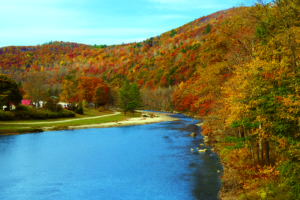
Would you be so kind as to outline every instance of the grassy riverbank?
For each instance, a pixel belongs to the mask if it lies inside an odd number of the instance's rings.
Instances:
[[[84,115],[80,115],[76,114],[76,116],[71,118],[50,119],[36,120],[22,120],[4,121],[0,121],[0,134],[4,135],[11,134],[18,134],[32,132],[41,132],[45,130],[55,130],[68,129],[69,126],[76,126],[93,124],[97,124],[109,122],[117,122],[125,120],[129,118],[135,117],[139,117],[140,113],[133,114],[129,113],[125,116],[124,114],[120,113],[116,113],[112,111],[100,112],[93,109],[88,109],[90,110],[85,110]]]

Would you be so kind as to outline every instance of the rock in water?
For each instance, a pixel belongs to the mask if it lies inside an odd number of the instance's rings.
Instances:
[[[193,132],[193,133],[190,134],[191,137],[195,137],[197,134]]]
[[[207,142],[208,144],[209,140],[208,136],[204,136],[204,137],[203,139],[206,144]]]

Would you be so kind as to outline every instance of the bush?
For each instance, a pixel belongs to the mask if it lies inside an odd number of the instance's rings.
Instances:
[[[15,110],[18,111],[29,111],[33,109],[31,106],[28,106],[20,104],[16,106]]]
[[[50,97],[46,99],[46,101],[45,108],[51,111],[58,111],[58,112],[62,110],[62,107],[59,103],[58,105],[59,100],[58,99],[54,99]]]
[[[83,115],[83,108],[81,107],[79,107],[75,109],[75,113]]]
[[[0,120],[6,121],[7,120],[14,120],[15,117],[13,113],[8,111],[4,111],[0,110]]]
[[[67,117],[75,117],[75,113],[71,111],[63,109],[61,112],[61,114],[62,112],[64,116]]]
[[[83,113],[83,107],[82,102],[79,102],[78,106],[76,107],[75,108],[75,113],[83,115],[84,111]]]
[[[41,114],[40,115],[48,119],[62,118],[71,117],[75,117],[75,113],[71,111],[63,109],[59,112],[55,111],[43,110],[39,110],[37,111]]]
[[[62,114],[66,117],[75,117],[75,113],[71,111],[67,110],[62,110],[61,113],[64,113]]]
[[[0,120],[13,120],[32,119],[51,119],[58,118],[75,117],[75,113],[71,111],[63,109],[60,112],[56,111],[42,110],[44,109],[38,110],[34,109],[29,106],[27,106],[21,105],[23,106],[19,106],[16,110],[12,111],[0,111]]]
[[[287,160],[289,161],[281,162],[279,166],[280,173],[283,178],[284,182],[284,184],[289,186],[290,188],[290,196],[292,197],[291,199],[299,200],[300,198],[300,182],[299,184],[300,176],[300,171],[298,170],[300,166],[300,165],[299,161]]]
[[[35,109],[30,112],[27,113],[30,115],[30,119],[47,119],[47,115],[45,115],[41,110],[37,110]]]
[[[9,111],[14,114],[14,119],[31,119],[31,117],[30,112],[22,110],[17,110],[19,111],[13,110],[15,111]]]
[[[97,110],[99,112],[103,112],[107,110],[104,108],[104,107],[100,106]]]

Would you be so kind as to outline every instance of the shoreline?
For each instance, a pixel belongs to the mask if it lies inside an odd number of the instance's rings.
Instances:
[[[173,118],[169,116],[168,117],[169,113],[160,113],[152,112],[146,111],[148,112],[142,112],[142,115],[148,115],[147,117],[140,117],[130,118],[125,120],[114,122],[107,122],[98,124],[78,125],[72,126],[68,126],[66,130],[71,129],[77,129],[96,128],[102,128],[119,127],[126,126],[143,125],[155,123],[170,121],[175,121],[179,120],[177,118]],[[43,127],[43,130],[46,131],[51,131],[51,127]],[[149,116],[149,113],[151,114],[155,114],[155,116],[153,117]]]
[[[231,176],[232,171],[231,173],[230,166],[229,167],[226,163],[226,161],[223,161],[221,155],[221,150],[217,144],[222,142],[224,141],[219,138],[220,135],[216,134],[213,134],[209,135],[203,135],[203,137],[205,145],[207,145],[211,146],[213,150],[212,151],[217,154],[220,159],[220,162],[219,162],[222,166],[222,172],[219,177],[220,180],[221,178],[222,185],[219,191],[218,195],[218,199],[221,200],[226,200],[239,199],[239,195],[242,193],[241,190],[236,190],[232,191],[232,188],[228,187],[226,177]],[[196,124],[196,125],[200,127],[204,124],[204,122],[200,122]]]
[[[43,126],[43,127],[26,130],[19,132],[11,132],[5,133],[0,135],[4,136],[7,135],[18,135],[22,134],[35,133],[48,131],[69,130],[79,129],[96,128],[104,128],[117,127],[128,126],[143,125],[162,122],[171,121],[176,121],[179,119],[167,116],[173,114],[171,113],[165,113],[146,111],[139,111],[137,112],[141,112],[142,117],[138,117],[130,118],[124,120],[111,122],[107,122],[95,124],[77,125],[61,127],[59,128],[55,127],[55,123],[53,126]],[[118,113],[120,112],[112,114],[120,114]]]

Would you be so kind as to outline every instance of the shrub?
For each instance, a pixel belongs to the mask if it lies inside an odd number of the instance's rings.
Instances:
[[[83,113],[83,107],[82,102],[79,102],[78,106],[75,108],[75,113],[83,115],[84,111]]]
[[[28,111],[32,110],[32,107],[30,106],[28,106],[20,104],[16,106],[15,110],[18,111]]]
[[[299,200],[300,198],[300,182],[299,184],[300,174],[299,168],[300,166],[299,161],[287,160],[289,161],[282,162],[280,163],[279,168],[280,171],[284,181],[284,184],[288,185],[290,188],[290,196],[292,197],[291,199]]]
[[[75,117],[75,113],[71,111],[63,109],[59,112],[55,111],[43,110],[38,110],[39,114],[47,119],[63,118],[70,117]],[[41,116],[37,116],[39,117]],[[38,118],[40,119],[42,118]]]
[[[2,121],[9,120],[14,120],[14,118],[15,118],[13,113],[8,111],[4,111],[0,110],[0,120],[4,120]]]
[[[46,115],[41,111],[43,110],[34,110],[36,109],[32,110],[32,112],[27,113],[30,114],[30,118],[33,119],[47,119],[47,115]]]
[[[83,115],[83,108],[81,107],[79,107],[75,109],[75,113]]]
[[[66,117],[75,117],[75,113],[71,111],[63,109],[60,113],[61,113]]]
[[[31,119],[31,117],[30,112],[22,110],[17,110],[19,111],[14,110],[16,111],[11,111],[11,113],[14,113],[14,119],[18,120],[19,119]]]
[[[96,110],[99,112],[103,112],[107,110],[102,106],[101,106]]]
[[[63,109],[62,109],[59,111],[53,111],[41,109],[39,110],[34,109],[29,106],[20,105],[16,107],[16,110],[10,111],[1,111],[0,109],[0,120],[4,120],[2,121],[9,120],[13,120],[32,119],[51,119],[58,118],[75,117],[75,113],[71,111]]]
[[[51,111],[61,111],[62,109],[62,107],[59,103],[58,105],[59,100],[58,99],[54,99],[50,97],[49,96],[46,100],[45,108]]]

